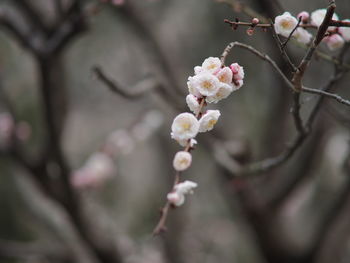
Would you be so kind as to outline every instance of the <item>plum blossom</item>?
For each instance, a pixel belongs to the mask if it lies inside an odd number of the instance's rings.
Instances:
[[[203,73],[203,68],[200,66],[196,66],[195,65],[194,70],[195,75],[197,75],[201,73],[202,71]]]
[[[199,93],[202,96],[210,96],[215,94],[219,87],[220,83],[220,82],[217,77],[212,74],[208,72],[203,72],[202,74],[196,75],[191,79],[193,87],[192,86],[190,87],[189,85],[189,90],[191,94],[195,95]],[[193,93],[190,89],[194,89]]]
[[[97,187],[110,178],[114,175],[116,171],[116,167],[113,161],[110,156],[106,154],[101,152],[97,152],[90,156],[84,165],[73,173],[71,180],[74,187],[78,188]]]
[[[230,66],[230,68],[233,74],[233,80],[243,80],[244,78],[244,70],[242,66],[241,66],[237,63],[232,63]]]
[[[313,36],[308,31],[300,27],[296,29],[293,35],[293,36],[297,41],[301,43],[306,44],[310,43],[311,40]]]
[[[180,151],[175,154],[175,156],[173,162],[174,169],[177,171],[183,171],[189,168],[191,164],[192,160],[192,157],[190,153],[185,151]]]
[[[197,183],[187,180],[183,182],[176,185],[175,184],[174,190],[179,193],[184,194],[193,194],[193,189],[197,187],[198,185]]]
[[[133,139],[130,135],[129,132],[123,129],[118,129],[111,133],[108,137],[106,142],[106,146],[109,151],[110,152],[114,154],[120,153],[126,155],[130,153],[131,153],[135,146],[135,143]]]
[[[182,113],[175,117],[171,127],[172,131],[171,133],[171,137],[176,140],[184,140],[193,138],[197,135],[199,128],[199,122],[192,113]]]
[[[318,9],[311,13],[311,24],[318,27],[321,25],[325,17],[327,10],[325,9]],[[334,13],[332,17],[333,20],[339,20],[339,19],[338,15]],[[337,27],[330,27],[327,29],[332,30],[333,30]]]
[[[339,49],[342,48],[345,42],[343,38],[338,34],[333,34],[329,36],[324,38],[323,40],[326,44],[329,49],[329,50],[334,51]]]
[[[212,96],[210,96],[206,97],[206,102],[211,103],[216,103],[221,100],[226,98],[231,94],[233,90],[233,86],[232,84],[228,84],[222,83],[219,88],[217,92]]]
[[[170,203],[176,206],[180,206],[184,203],[186,194],[193,194],[193,189],[197,187],[198,186],[197,183],[190,181],[187,180],[174,186],[174,188],[172,192],[170,193],[168,193],[167,198]]]
[[[210,57],[206,59],[205,59],[203,63],[202,64],[202,71],[206,71],[211,73],[215,73],[216,72],[220,69],[222,64],[221,63],[220,59],[217,57]]]
[[[204,132],[212,130],[217,122],[221,114],[219,110],[208,110],[201,118],[199,121],[199,132]]]
[[[197,97],[196,97],[192,94],[188,94],[186,97],[186,102],[189,108],[194,114],[198,114],[200,110],[200,105],[198,101]]]
[[[338,31],[344,39],[344,40],[348,42],[349,40],[350,42],[350,28],[348,27],[340,27],[339,26]],[[344,19],[346,20],[342,20],[345,22],[350,22],[350,19]]]
[[[229,67],[225,67],[221,69],[216,73],[216,77],[220,80],[219,81],[223,83],[230,84],[232,82],[233,74],[230,68]]]
[[[275,19],[274,28],[277,34],[279,34],[285,37],[288,37],[293,30],[297,25],[298,24],[298,20],[288,12],[286,12],[281,15],[276,17]]]
[[[187,84],[190,95],[191,94],[198,98],[201,98],[202,96],[198,90],[197,87],[196,78],[190,76],[188,79]]]
[[[186,197],[182,194],[177,193],[179,192],[172,192],[167,194],[167,200],[172,204],[176,206],[180,206],[184,204],[185,198]]]

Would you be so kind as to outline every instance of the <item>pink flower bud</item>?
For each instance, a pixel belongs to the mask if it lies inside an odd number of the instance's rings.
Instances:
[[[253,24],[258,24],[259,23],[259,19],[257,18],[253,18],[252,21]]]
[[[334,51],[338,49],[342,48],[345,42],[343,38],[338,34],[333,34],[329,36],[324,38],[323,40],[326,44],[328,48],[332,51]]]
[[[306,23],[309,19],[310,16],[308,12],[304,11],[300,12],[297,16],[298,20],[300,16],[301,18],[303,23]]]

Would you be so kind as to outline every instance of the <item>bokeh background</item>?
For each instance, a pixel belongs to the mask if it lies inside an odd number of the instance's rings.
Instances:
[[[327,7],[328,1],[241,1],[239,7],[235,1],[191,0],[126,0],[113,4],[94,1],[80,1],[81,9],[99,5],[86,18],[86,29],[70,39],[62,51],[55,57],[53,92],[59,98],[55,110],[62,113],[61,143],[64,155],[73,171],[79,169],[90,156],[101,149],[112,132],[118,131],[120,152],[114,159],[115,167],[113,175],[97,185],[73,188],[81,200],[82,212],[89,222],[89,228],[98,238],[107,239],[108,247],[117,248],[122,262],[238,262],[349,262],[349,208],[350,204],[348,155],[349,141],[349,121],[348,108],[333,101],[326,100],[319,113],[311,134],[293,157],[281,166],[253,177],[229,179],[228,172],[218,164],[212,142],[214,137],[235,158],[243,163],[275,156],[281,152],[296,134],[291,114],[292,94],[266,62],[241,49],[233,49],[226,61],[242,64],[246,74],[244,86],[228,98],[210,107],[221,110],[221,118],[211,136],[199,135],[197,148],[193,153],[193,166],[182,175],[182,179],[196,181],[199,186],[182,207],[171,211],[167,223],[168,231],[162,236],[153,237],[152,232],[159,218],[159,209],[165,202],[173,180],[172,157],[181,148],[170,136],[170,127],[173,119],[181,110],[185,111],[186,82],[194,67],[210,56],[219,56],[228,43],[239,40],[269,54],[291,76],[269,31],[256,30],[252,36],[248,36],[243,26],[234,31],[222,20],[236,18],[249,22],[250,18],[243,11],[247,6],[264,16],[272,18],[286,10],[295,15],[304,10],[311,12],[316,9]],[[1,152],[0,167],[0,262],[120,262],[98,258],[76,228],[64,206],[43,192],[34,177],[17,162],[5,147]],[[21,143],[29,156],[39,156],[47,135],[41,86],[41,72],[37,57],[4,26],[0,24],[0,64],[1,112],[9,112],[9,105],[18,120],[29,124],[29,134]],[[20,2],[28,2],[44,25],[52,28],[64,18],[57,15],[55,1],[0,0],[0,23],[2,14],[11,14],[20,25],[27,25]],[[165,96],[157,89],[136,98],[126,98],[110,90],[96,75],[92,69],[98,65],[107,76],[125,90],[134,90],[135,85],[146,78],[159,80],[167,92]],[[319,88],[329,80],[334,70],[334,63],[316,56],[307,72],[304,83],[308,87]],[[306,119],[318,99],[317,95],[302,95],[302,116]],[[290,42],[287,50],[297,65],[306,49]],[[342,20],[350,16],[350,7],[347,1],[338,0],[336,11]],[[345,98],[350,97],[348,89],[349,76],[337,81],[336,91]],[[54,185],[57,168],[54,161],[47,161],[46,167]],[[331,57],[336,57],[340,51],[331,52],[322,44],[319,49]],[[64,10],[69,8],[71,1],[62,1]],[[32,35],[36,34],[35,27],[29,28]]]

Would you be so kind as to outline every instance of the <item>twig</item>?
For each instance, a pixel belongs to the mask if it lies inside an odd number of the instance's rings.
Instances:
[[[156,90],[160,88],[161,87],[159,83],[152,77],[148,77],[138,82],[134,87],[129,90],[116,83],[108,77],[105,74],[102,69],[98,66],[94,66],[92,69],[98,79],[106,85],[112,92],[116,93],[125,98],[130,99],[136,99],[154,90]]]
[[[261,22],[265,23],[265,24],[270,22],[270,28],[273,28],[272,24],[269,19],[262,15],[243,3],[237,0],[216,0],[217,2],[221,2],[229,5],[235,10],[238,12],[242,12],[246,14],[248,17],[253,18],[258,18]],[[342,64],[337,60],[325,53],[320,51],[316,51],[316,52],[318,56],[326,61],[328,61],[346,68],[350,70],[350,65],[348,64]],[[304,24],[304,27],[314,28],[314,26],[310,24]],[[330,26],[332,26],[335,22],[334,26],[338,26],[337,25],[334,19],[330,22]],[[343,24],[343,26],[348,26],[348,22]],[[307,47],[305,46],[304,46],[298,45],[305,49]],[[250,26],[251,22],[250,24],[246,26]],[[337,21],[340,22],[344,22],[342,21]],[[229,21],[232,22],[234,21]]]
[[[166,230],[165,224],[168,216],[169,210],[172,206],[170,202],[168,200],[161,210],[161,214],[160,219],[157,225],[153,231],[153,236],[158,235]],[[198,112],[195,116],[198,120],[201,116],[201,113],[203,109],[206,104],[204,96],[201,100]],[[172,189],[179,183],[181,174],[180,172],[176,172],[174,182]],[[189,152],[193,149],[191,146],[190,140],[189,140],[183,151]]]
[[[302,18],[303,17],[299,17],[298,23],[297,24],[290,33],[288,37],[285,41],[285,43],[284,41],[281,47],[283,51],[284,50],[287,44],[296,30],[300,25]]]
[[[327,97],[335,100],[342,104],[347,105],[345,106],[350,106],[350,101],[343,98],[340,95],[332,93],[322,90],[315,89],[304,87],[302,87],[302,91],[305,92],[318,95]]]
[[[297,69],[297,68],[291,60],[286,51],[283,47],[282,49],[282,43],[280,39],[275,30],[274,26],[271,26],[271,29],[272,35],[275,41],[276,42],[281,54],[283,59],[284,59],[294,73]],[[273,25],[273,23],[271,20],[271,25]],[[293,88],[294,90],[294,87]]]
[[[271,59],[268,55],[261,52],[249,45],[243,43],[237,42],[231,42],[225,49],[223,53],[220,58],[223,65],[225,62],[226,58],[230,52],[234,47],[238,47],[247,50],[261,59],[269,63],[272,67],[282,78],[288,87],[293,91],[294,87],[290,80],[289,80],[279,67],[275,61]]]

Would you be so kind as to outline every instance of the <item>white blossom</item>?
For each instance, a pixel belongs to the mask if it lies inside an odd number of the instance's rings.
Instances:
[[[311,13],[311,24],[318,27],[321,25],[325,17],[327,10],[328,9],[318,9]],[[332,17],[333,20],[339,20],[339,19],[338,15],[334,13]],[[327,29],[332,30],[333,30],[337,27],[330,27]]]
[[[221,69],[216,73],[216,77],[220,80],[219,81],[223,83],[230,84],[232,82],[233,74],[230,68],[229,67],[225,67]]]
[[[176,185],[175,186],[174,188],[175,192],[182,194],[193,194],[193,189],[197,187],[198,185],[198,184],[192,181],[187,180],[183,182]]]
[[[206,97],[206,102],[211,103],[216,103],[221,100],[226,98],[230,95],[233,90],[233,86],[234,85],[230,84],[221,83],[220,87],[216,93],[214,94],[216,95]]]
[[[243,80],[235,80],[233,83],[233,91],[235,91],[239,89],[243,86]]]
[[[189,85],[189,89],[190,93],[196,96],[197,92],[198,92],[203,96],[210,96],[215,94],[219,87],[220,83],[220,82],[217,77],[208,72],[205,72],[198,75],[196,75],[191,79],[193,87],[191,85],[191,88]],[[195,90],[191,92],[192,87]]]
[[[338,50],[338,49],[342,48],[345,42],[343,38],[338,34],[333,34],[329,36],[324,38],[323,40],[326,44],[328,48],[332,51]]]
[[[202,71],[203,73],[203,68],[200,66],[196,66],[195,65],[194,70],[195,75],[197,75],[201,73]]]
[[[346,42],[350,41],[350,28],[348,27],[339,27],[338,30],[339,33],[341,34],[345,41],[348,41]],[[350,22],[350,19],[344,19],[346,20],[342,20],[345,22]]]
[[[200,105],[198,101],[197,97],[196,97],[192,94],[188,94],[186,97],[186,102],[189,108],[194,114],[198,114],[200,110]]]
[[[184,201],[185,201],[185,197],[184,194],[181,194],[177,192],[172,192],[167,194],[167,200],[172,204],[176,206],[180,206],[183,205]]]
[[[125,155],[131,153],[135,146],[135,143],[132,137],[130,136],[128,131],[122,129],[118,129],[111,133],[108,137],[106,143],[106,147],[114,154],[120,153]]]
[[[244,78],[244,70],[242,66],[241,66],[237,63],[232,63],[230,66],[230,68],[233,74],[233,79],[236,80],[243,80]]]
[[[101,152],[97,152],[90,156],[86,162],[83,166],[73,173],[72,180],[72,185],[78,188],[92,187],[96,187],[100,185],[115,174],[116,170],[116,167],[111,157],[106,154]]]
[[[186,194],[193,194],[193,189],[197,187],[198,186],[197,183],[190,181],[189,182],[188,180],[181,183],[175,185],[173,191],[169,193],[168,192],[167,198],[170,203],[176,206],[180,206],[184,203]]]
[[[279,34],[287,38],[296,26],[298,22],[298,20],[288,12],[286,12],[281,15],[276,17],[275,19],[274,28],[277,34]]]
[[[215,73],[220,69],[222,64],[219,58],[217,57],[210,57],[206,59],[205,59],[202,65],[202,69],[203,71],[207,71],[214,74]]]
[[[298,27],[293,34],[293,37],[295,37],[297,41],[301,43],[306,44],[310,43],[310,42],[312,38],[312,34],[311,34],[306,30],[302,28]]]
[[[199,123],[198,121],[193,114],[189,113],[182,113],[175,117],[175,118],[172,124],[171,130],[172,128],[171,136],[176,140],[184,140],[193,138],[197,135],[199,128]]]
[[[201,118],[199,121],[199,132],[204,132],[209,131],[213,129],[215,124],[217,123],[218,119],[220,116],[221,115],[219,110],[208,110]]]
[[[197,78],[193,77],[190,76],[188,79],[187,84],[190,95],[191,94],[198,98],[201,98],[202,96],[198,90],[197,87],[198,86],[197,83]]]
[[[189,168],[191,164],[192,160],[192,157],[190,153],[185,151],[180,151],[176,153],[173,162],[173,166],[176,171],[183,171]]]

